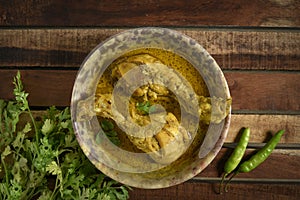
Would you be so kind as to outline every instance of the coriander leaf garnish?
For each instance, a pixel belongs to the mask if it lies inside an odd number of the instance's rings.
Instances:
[[[145,101],[147,102],[137,102],[136,104],[136,108],[141,112],[143,113],[141,114],[149,114],[150,109],[151,105],[149,101]]]

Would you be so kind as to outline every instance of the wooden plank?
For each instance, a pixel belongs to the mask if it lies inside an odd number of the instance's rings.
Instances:
[[[233,183],[229,188],[229,192],[221,195],[217,194],[219,183],[205,183],[187,182],[173,187],[163,189],[151,190],[140,189],[134,188],[130,193],[130,200],[138,200],[142,199],[147,200],[162,200],[185,199],[193,200],[206,199],[212,199],[217,200],[221,199],[240,200],[240,199],[247,200],[259,199],[290,200],[298,200],[300,196],[300,184],[247,184],[241,183],[237,184]]]
[[[77,71],[57,70],[20,70],[22,78],[22,81],[27,92],[30,94],[28,98],[31,106],[49,106],[53,105],[58,106],[68,106],[70,105],[72,89],[75,79]],[[13,93],[13,79],[18,71],[15,70],[0,70],[0,97],[3,99],[10,99],[14,98]]]
[[[241,128],[242,127],[249,127],[251,130],[251,134],[250,143],[259,143],[266,142],[270,137],[273,134],[279,130],[283,129],[286,131],[284,135],[281,139],[281,143],[289,144],[296,143],[300,144],[300,139],[299,135],[300,131],[300,115],[272,115],[244,114],[233,114],[231,119],[231,123],[229,131],[226,140],[226,142],[230,143],[235,142]]]
[[[243,69],[274,70],[300,70],[299,62],[300,56],[300,31],[264,31],[252,29],[224,29],[219,30],[209,29],[175,29],[193,38],[201,44],[216,60],[223,69]],[[86,29],[5,29],[0,31],[0,66],[20,66],[37,67],[41,66],[50,67],[78,67],[91,50],[107,38],[126,29],[100,29],[88,28]]]
[[[258,110],[266,113],[287,112],[299,113],[300,109],[300,89],[299,85],[300,79],[300,73],[287,73],[283,72],[273,73],[260,72],[258,71],[249,73],[236,71],[229,71],[225,73],[233,100],[233,110],[236,111],[240,110],[244,112],[258,111]],[[73,85],[77,72],[77,70],[21,70],[21,72],[26,89],[30,94],[29,99],[32,106],[48,106],[52,105],[61,106],[66,106],[70,105],[71,94]],[[0,97],[7,99],[13,97],[12,93],[13,87],[11,83],[16,73],[16,70],[4,69],[6,70],[0,69],[1,78],[0,79]]]
[[[21,3],[19,0],[13,0],[9,1],[1,1],[0,12],[0,25],[3,26],[106,26],[185,26],[202,26],[206,25],[213,26],[225,25],[238,26],[263,26],[276,27],[280,26],[289,27],[300,27],[300,14],[298,10],[300,6],[300,2],[291,0],[287,1],[283,0],[276,0],[264,1],[256,0],[239,2],[234,0],[210,1],[201,1],[193,0],[187,1],[175,0],[171,2],[166,0],[154,1],[142,1],[137,0],[125,1],[119,0],[113,1],[105,0],[101,1],[89,0],[84,2],[78,1],[40,0],[38,1],[30,0]]]
[[[300,111],[300,73],[292,73],[280,72],[276,73],[258,72],[226,72],[225,76],[227,79],[231,94],[233,98],[233,110],[262,110],[277,111],[281,110]]]
[[[237,176],[234,180],[238,182],[252,182],[256,180],[262,182],[276,183],[281,181],[286,183],[286,181],[300,183],[300,140],[297,136],[297,132],[291,132],[291,130],[286,130],[286,132],[283,136],[280,142],[282,144],[281,147],[283,147],[291,142],[298,144],[298,147],[291,149],[276,148],[272,153],[269,158],[255,169],[249,173],[242,173]],[[202,182],[200,181],[219,182],[223,171],[224,164],[232,152],[234,150],[223,147],[214,160],[204,170],[204,171],[197,175],[193,180]],[[266,138],[267,133],[261,134],[257,134],[251,129],[250,143]],[[244,160],[250,156],[258,150],[248,148],[245,153]],[[248,116],[250,120],[254,118],[251,114],[250,116],[233,115],[233,118],[237,118],[246,119]],[[34,117],[42,116],[45,111],[34,111]],[[229,128],[243,127],[241,124],[237,124],[233,122]],[[294,124],[292,119],[292,121],[290,121],[288,126],[297,126],[297,124]],[[280,173],[274,173],[279,169],[285,169],[280,171]],[[250,125],[254,125],[254,123],[249,122]],[[232,140],[227,138],[226,142]],[[273,126],[278,122],[274,121]],[[235,139],[239,138],[235,134]],[[255,122],[259,118],[259,115],[256,119]],[[279,116],[273,116],[274,118]],[[300,116],[297,116],[298,120]],[[268,116],[271,118],[272,116]]]

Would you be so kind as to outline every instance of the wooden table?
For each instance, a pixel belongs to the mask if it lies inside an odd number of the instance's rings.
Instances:
[[[300,8],[300,0],[241,0],[203,1],[195,0],[185,1],[149,0],[145,1],[139,0],[123,1],[125,0],[76,1],[42,0],[36,1],[0,0],[0,97],[6,99],[12,98],[12,80],[17,70],[21,71],[26,90],[30,93],[29,100],[33,109],[42,110],[51,105],[62,107],[69,106],[72,87],[76,74],[82,61],[95,46],[108,37],[125,29],[146,26],[156,26],[172,28],[196,39],[216,60],[224,72],[233,98],[232,121],[226,143],[217,157],[201,174],[187,182],[170,188],[154,190],[133,189],[130,193],[130,199],[232,199],[300,199]],[[240,174],[230,187],[228,193],[221,195],[216,194],[224,162],[232,149],[238,130],[244,126],[251,127],[252,133],[248,153],[259,147],[276,131],[280,129],[287,130],[280,144],[268,160],[249,174]]]

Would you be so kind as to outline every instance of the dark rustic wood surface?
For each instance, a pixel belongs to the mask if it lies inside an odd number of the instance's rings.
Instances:
[[[130,192],[131,198],[129,199],[148,200],[172,200],[177,199],[181,200],[185,199],[194,200],[208,200],[212,199],[221,200],[239,200],[243,199],[244,200],[263,199],[267,200],[271,199],[286,200],[298,200],[300,195],[299,189],[299,185],[293,184],[288,185],[290,186],[284,186],[281,184],[271,183],[233,183],[229,188],[229,192],[222,195],[215,194],[218,188],[218,184],[214,183],[204,182],[187,182],[189,183],[184,183],[175,187],[159,190],[146,190],[136,189]]]
[[[120,0],[112,1],[83,1],[35,0],[20,1],[16,0],[7,1],[0,0],[0,98],[8,99],[12,98],[12,78],[20,69],[26,90],[30,93],[29,100],[37,115],[49,105],[69,106],[73,82],[83,59],[98,44],[114,34],[131,27],[150,26],[170,27],[195,39],[213,56],[222,69],[228,82],[233,99],[233,112],[230,130],[222,149],[214,161],[201,173],[190,181],[170,188],[155,190],[146,190],[134,188],[130,193],[130,199],[149,199],[153,200],[172,199],[300,199],[300,193],[300,45],[300,0],[261,0],[245,1],[226,0],[216,1],[202,0],[180,1],[155,0],[139,1],[135,0],[127,1]],[[286,132],[277,148],[268,160],[249,174],[240,174],[232,184],[228,193],[221,195],[216,194],[223,165],[235,144],[238,131],[242,126],[250,126],[252,133],[247,156],[251,154],[264,144],[274,131],[286,128]]]
[[[4,26],[43,26],[193,26],[222,26],[226,25],[237,26],[271,26],[300,27],[300,15],[299,11],[300,3],[298,0],[254,0],[250,1],[246,0],[224,0],[220,1],[206,0],[191,0],[187,1],[179,0],[174,0],[171,2],[168,0],[133,0],[129,1],[117,0],[112,1],[110,0],[63,1],[55,0],[27,0],[25,4],[23,0],[1,0],[0,15],[0,23]]]

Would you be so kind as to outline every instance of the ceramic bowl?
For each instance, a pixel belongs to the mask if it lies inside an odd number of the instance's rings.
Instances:
[[[201,172],[211,163],[221,148],[227,135],[230,122],[230,108],[227,116],[219,123],[210,123],[208,127],[204,138],[199,145],[193,146],[188,155],[169,165],[163,166],[148,161],[144,161],[144,165],[134,165],[135,161],[143,162],[147,154],[141,153],[126,152],[111,143],[104,137],[100,143],[96,141],[95,136],[101,129],[94,108],[95,93],[97,84],[105,69],[115,60],[127,52],[141,48],[153,48],[164,49],[176,53],[191,63],[197,70],[205,82],[209,92],[210,97],[215,97],[223,99],[230,99],[230,94],[228,86],[220,67],[204,48],[193,39],[177,31],[171,29],[146,27],[142,28],[132,29],[123,31],[111,37],[100,44],[86,57],[78,73],[74,84],[71,102],[71,112],[73,125],[77,139],[83,151],[92,163],[102,172],[113,179],[124,184],[134,187],[151,189],[169,187],[186,181],[197,175],[201,176]]]

